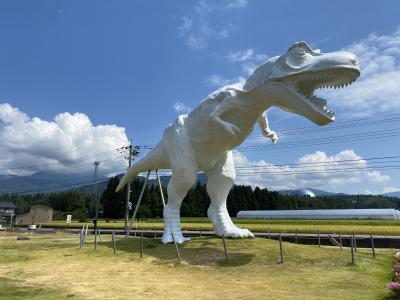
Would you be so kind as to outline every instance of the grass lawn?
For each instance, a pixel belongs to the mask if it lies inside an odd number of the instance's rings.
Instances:
[[[270,230],[273,232],[289,232],[316,233],[319,231],[322,233],[337,233],[350,234],[354,231],[357,234],[368,234],[372,233],[376,235],[400,235],[400,222],[393,220],[259,220],[239,219],[233,218],[233,221],[241,227],[246,228],[254,232],[266,232]],[[210,222],[207,218],[182,218],[181,221],[183,230],[212,230],[212,226]],[[149,220],[139,222],[135,228],[140,229],[163,229],[163,223],[162,219],[147,219]],[[122,220],[109,220],[111,222],[99,221],[100,228],[123,229],[124,223]],[[65,221],[52,221],[54,222],[41,225],[45,227],[66,227]],[[87,224],[92,225],[90,221],[84,223],[74,222],[69,226],[79,228]]]
[[[260,238],[236,240],[227,239],[227,244],[230,260],[225,262],[222,241],[216,238],[195,238],[190,242],[179,246],[184,261],[181,265],[177,262],[174,245],[162,245],[159,239],[144,239],[144,259],[139,258],[139,238],[131,238],[127,241],[118,236],[117,253],[113,254],[109,235],[103,235],[97,250],[94,250],[92,236],[88,236],[85,248],[79,250],[79,235],[70,233],[57,233],[47,234],[29,233],[30,240],[16,241],[16,235],[5,235],[0,232],[0,299],[131,299],[323,299],[391,299],[384,285],[390,280],[393,255],[392,250],[382,249],[377,250],[377,258],[373,259],[369,250],[358,249],[356,266],[349,264],[351,260],[349,249],[340,250],[333,247],[321,247],[284,243],[285,263],[279,264],[279,242]]]

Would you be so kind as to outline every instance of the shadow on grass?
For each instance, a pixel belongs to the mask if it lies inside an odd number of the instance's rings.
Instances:
[[[38,286],[26,285],[25,282],[13,279],[12,280],[4,277],[0,277],[0,299],[5,299],[9,300],[14,299],[70,299],[76,295],[66,293],[66,292],[56,289],[46,288]]]
[[[222,267],[231,267],[249,264],[256,255],[252,254],[239,252],[231,252],[228,245],[228,261],[226,261],[223,244],[221,239],[206,237],[192,239],[190,242],[178,245],[179,252],[181,257],[184,262],[190,265],[201,266],[207,266],[218,265]],[[153,257],[159,260],[159,263],[170,263],[178,260],[176,250],[174,244],[162,244],[160,238],[143,238],[143,257]],[[140,257],[141,250],[139,237],[132,237],[127,240],[123,239],[117,240],[116,245],[117,252],[122,251],[126,253],[130,253]],[[105,246],[110,248],[112,252],[112,242],[103,242],[98,245],[101,246]]]

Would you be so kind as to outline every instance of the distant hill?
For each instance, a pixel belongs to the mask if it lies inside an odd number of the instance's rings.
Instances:
[[[400,191],[398,191],[396,192],[385,193],[383,194],[384,196],[395,197],[400,198]]]
[[[87,185],[93,181],[93,174],[68,174],[44,172],[39,172],[29,176],[0,176],[0,194],[24,193],[31,194],[46,192],[53,192],[73,189],[71,188]],[[99,181],[108,179],[104,176],[99,176]]]
[[[93,185],[93,174],[66,174],[46,172],[39,172],[29,176],[8,176],[0,175],[0,194],[26,193],[27,194],[46,193],[70,190],[80,191],[91,196],[95,192],[95,188]],[[99,182],[98,187],[101,194],[105,189],[109,179],[105,176],[99,175],[98,180]],[[204,174],[199,174],[195,185],[199,182],[204,185],[207,181],[207,176]],[[160,176],[160,180],[163,186],[167,186],[171,176]],[[149,185],[159,185],[156,179],[149,179]],[[123,174],[117,175],[122,177]]]
[[[7,194],[18,193],[31,194],[57,192],[71,190],[80,191],[88,195],[93,195],[96,187],[93,186],[93,173],[81,174],[75,174],[73,173],[67,174],[48,172],[39,172],[29,176],[10,176],[0,175],[0,194]],[[336,193],[310,188],[304,188],[306,189],[288,190],[280,190],[278,192],[284,195],[300,196],[304,195],[304,190],[309,190],[318,197],[337,196],[348,196],[344,193]],[[108,178],[103,175],[99,175],[98,179],[99,183],[98,186],[100,195],[106,188],[108,183]],[[198,184],[199,181],[201,185],[207,184],[207,177],[204,173],[200,173],[194,186]],[[170,176],[160,176],[160,179],[163,186],[167,186],[170,180]],[[395,197],[400,198],[400,191],[387,193],[382,196]],[[157,186],[158,184],[156,179],[149,179],[149,185]],[[121,177],[123,174],[117,175]]]

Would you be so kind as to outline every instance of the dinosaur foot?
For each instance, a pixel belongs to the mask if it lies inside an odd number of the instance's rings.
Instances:
[[[172,236],[172,233],[168,233],[164,232],[162,239],[162,243],[166,244],[169,243],[173,243],[175,238],[175,242],[178,244],[182,244],[183,243],[191,240],[190,238],[186,238],[181,234],[183,233],[174,233]]]
[[[179,244],[183,243],[187,241],[190,241],[190,238],[186,238],[182,235],[180,223],[179,209],[175,209],[171,208],[167,205],[168,206],[165,206],[163,214],[164,218],[164,231],[162,239],[162,242],[165,244],[169,243],[173,243],[174,241]]]
[[[208,210],[208,215],[212,222],[214,226],[214,230],[216,234],[221,237],[240,238],[254,238],[254,235],[247,229],[242,229],[234,225],[228,213],[226,208],[216,208],[210,207]]]

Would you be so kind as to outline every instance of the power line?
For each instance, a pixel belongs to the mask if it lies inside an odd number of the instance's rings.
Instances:
[[[400,134],[400,128],[396,128],[392,129],[389,129],[377,131],[366,132],[358,133],[347,135],[334,136],[315,139],[302,140],[283,143],[276,145],[260,145],[242,146],[237,148],[237,151],[246,152],[252,151],[267,150],[278,150],[294,148],[307,147],[318,145],[340,144],[351,141],[353,143],[368,140],[376,140],[399,136]]]
[[[388,156],[378,157],[364,158],[356,159],[340,160],[336,160],[319,162],[297,163],[289,163],[273,164],[272,166],[276,167],[293,166],[299,166],[316,165],[337,164],[339,164],[345,162],[349,162],[353,164],[355,164],[355,162],[359,162],[364,161],[372,163],[385,163],[392,162],[396,163],[400,161],[382,161],[374,162],[374,160],[382,160],[400,158],[400,154],[399,156]],[[270,167],[267,165],[253,165],[251,166],[235,166],[236,169],[255,168],[263,168]]]
[[[296,128],[277,132],[279,136],[286,136],[302,134],[317,132],[322,132],[342,129],[362,126],[366,126],[387,123],[400,121],[400,114],[389,114],[389,115],[360,119],[338,122],[336,122],[328,126],[321,127],[313,126],[309,126]],[[264,136],[255,133],[250,135],[248,139],[254,139],[265,138]]]

